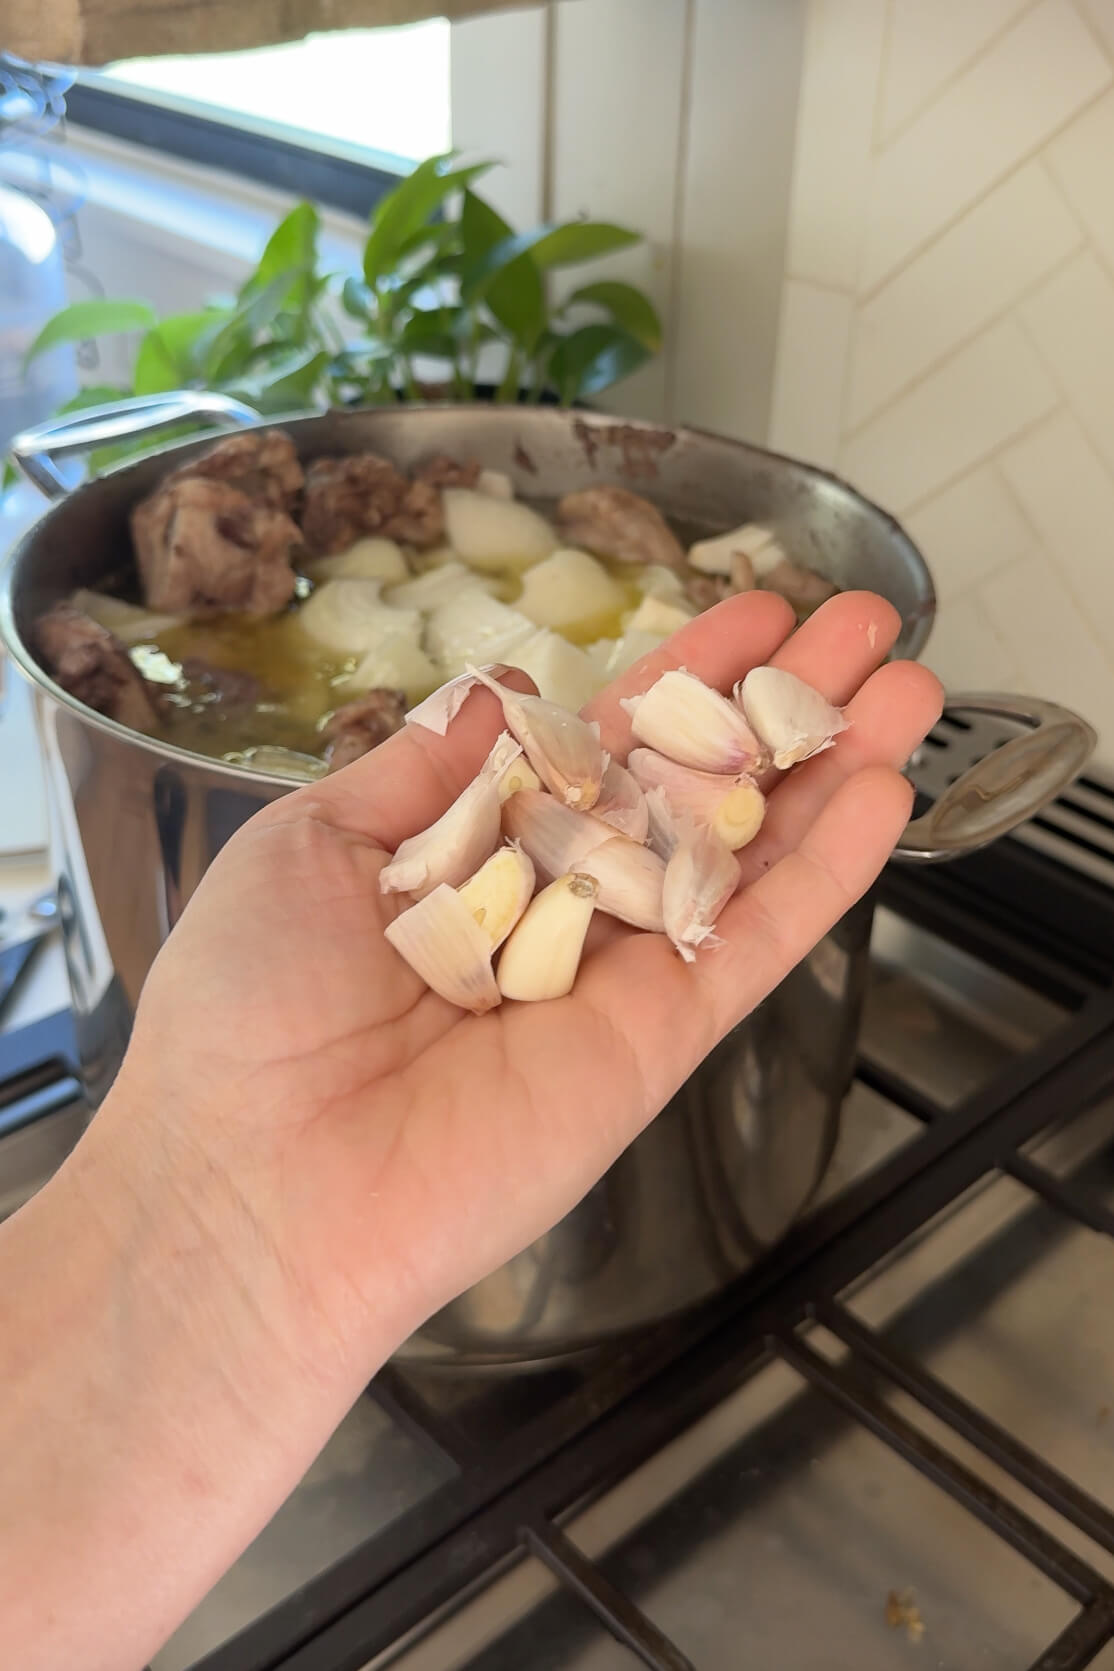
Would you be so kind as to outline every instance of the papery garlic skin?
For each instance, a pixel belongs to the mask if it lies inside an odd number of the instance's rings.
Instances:
[[[678,763],[697,770],[734,775],[753,772],[763,765],[763,748],[738,706],[683,669],[665,672],[644,695],[621,700],[621,705],[630,716],[632,732],[640,742]]]
[[[684,819],[678,827],[678,842],[666,866],[663,893],[663,911],[665,931],[685,962],[694,962],[696,948],[707,942],[714,943],[713,932],[718,917],[735,893],[740,880],[739,864],[731,852],[713,831]]]
[[[765,799],[754,779],[744,773],[734,777],[699,771],[681,765],[650,749],[634,749],[628,757],[627,768],[645,794],[653,789],[661,789],[675,815],[690,817],[695,823],[713,828],[731,851],[737,851],[754,839],[762,825],[766,808]]]
[[[516,843],[497,850],[468,881],[456,889],[488,940],[492,953],[503,943],[525,911],[533,895],[536,875],[532,862]]]
[[[666,867],[663,859],[648,848],[617,834],[590,851],[580,862],[579,869],[598,883],[597,909],[641,930],[660,933],[664,931],[663,892]]]
[[[501,996],[518,1001],[539,1001],[566,996],[573,988],[596,901],[597,885],[591,878],[576,873],[556,878],[535,897],[506,942],[500,957],[496,977]]]
[[[664,790],[660,786],[646,790],[645,795],[649,820],[648,844],[651,850],[664,860],[668,861],[678,843],[678,816],[672,807]]]
[[[463,899],[452,886],[440,884],[424,898],[404,911],[383,930],[386,939],[415,972],[435,993],[457,1006],[481,1015],[502,1002],[492,968],[492,945]]]
[[[591,814],[578,812],[543,791],[522,790],[508,799],[503,806],[502,823],[507,836],[520,843],[542,876],[553,879],[577,869],[592,850],[616,835],[614,829]]]
[[[476,778],[432,826],[400,844],[392,860],[380,871],[379,884],[382,893],[407,892],[421,899],[443,883],[455,889],[473,874],[495,850],[501,834],[499,781],[521,752],[518,745],[505,733],[501,734]]]
[[[649,819],[642,789],[629,770],[610,759],[602,780],[600,796],[592,810],[592,815],[634,841],[645,842],[648,833]]]
[[[830,704],[818,691],[788,671],[770,666],[754,668],[735,688],[734,696],[750,724],[770,753],[775,767],[784,770],[832,746],[835,737],[847,729],[849,723],[841,711]]]
[[[469,666],[467,673],[499,697],[507,726],[522,745],[530,763],[552,793],[570,807],[589,810],[597,800],[608,759],[599,742],[599,727],[540,697],[523,696],[500,685],[485,674]]]

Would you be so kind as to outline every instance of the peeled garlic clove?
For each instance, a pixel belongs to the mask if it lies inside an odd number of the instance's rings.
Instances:
[[[532,898],[535,882],[535,866],[517,844],[496,851],[467,882],[456,890],[487,938],[492,952],[503,943],[523,914]]]
[[[524,789],[508,798],[502,809],[503,829],[509,837],[519,842],[540,873],[547,878],[556,878],[577,869],[590,852],[614,835],[613,828],[590,814],[577,812],[543,791]]]
[[[649,818],[642,789],[628,770],[612,760],[608,764],[602,780],[599,798],[592,810],[591,814],[637,842],[645,842],[648,833]]]
[[[498,786],[500,801],[504,802],[513,795],[523,790],[541,791],[542,787],[541,780],[520,751],[518,758],[508,768],[501,778]]]
[[[665,672],[644,695],[622,700],[621,704],[630,716],[634,737],[679,764],[699,770],[736,775],[761,766],[763,748],[737,706],[685,670]]]
[[[635,749],[628,757],[627,769],[645,793],[661,788],[672,811],[679,816],[689,816],[696,824],[713,828],[731,851],[738,851],[755,837],[765,816],[765,797],[752,778],[744,774],[732,778],[683,766],[650,749]]]
[[[504,687],[486,675],[469,666],[468,673],[500,698],[506,724],[521,744],[531,764],[550,791],[567,805],[584,811],[595,805],[608,760],[599,743],[599,727],[540,697],[523,696]]]
[[[716,920],[735,892],[740,879],[738,864],[729,849],[713,831],[685,820],[678,826],[678,841],[666,867],[663,891],[663,914],[666,933],[685,961],[693,962],[696,947],[712,939]]]
[[[751,725],[772,756],[774,765],[783,770],[831,746],[836,735],[847,729],[849,724],[840,710],[831,705],[819,692],[791,673],[771,666],[753,668],[735,688],[734,694]]]
[[[399,954],[431,989],[456,1006],[481,1014],[502,1002],[492,969],[492,944],[461,896],[452,887],[442,883],[421,900],[401,913],[384,931],[384,936]]]
[[[521,1001],[537,1001],[565,996],[573,987],[596,901],[597,885],[591,877],[571,873],[554,880],[535,897],[506,942],[499,960],[497,975],[498,989],[504,997]]]
[[[650,932],[664,932],[663,891],[666,866],[663,859],[651,850],[625,837],[616,835],[594,848],[581,860],[578,868],[598,884],[597,909],[634,927]]]
[[[499,782],[520,753],[518,745],[505,733],[501,734],[476,778],[438,820],[426,830],[402,842],[390,863],[380,872],[379,885],[382,893],[407,892],[421,899],[443,883],[456,888],[477,870],[497,847],[501,832]]]

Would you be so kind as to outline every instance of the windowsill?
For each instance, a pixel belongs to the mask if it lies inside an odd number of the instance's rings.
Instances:
[[[157,235],[163,254],[180,253],[212,265],[215,275],[235,279],[256,260],[275,225],[296,198],[226,172],[176,160],[163,153],[137,146],[70,124],[67,129],[67,152],[80,169],[85,196],[81,216],[96,211],[129,223],[137,232]],[[326,267],[355,267],[366,233],[366,222],[339,210],[321,209],[321,254]]]

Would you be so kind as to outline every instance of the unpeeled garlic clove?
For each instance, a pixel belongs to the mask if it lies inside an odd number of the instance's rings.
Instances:
[[[642,789],[629,770],[611,759],[603,776],[599,798],[592,810],[592,815],[637,842],[645,842],[648,833],[649,818]]]
[[[451,1003],[480,1015],[502,1002],[492,968],[492,945],[461,895],[448,884],[439,884],[426,896],[403,912],[383,930],[386,940],[430,988]]]
[[[573,987],[596,901],[598,886],[589,876],[573,873],[556,878],[533,899],[507,941],[500,956],[497,973],[498,990],[504,997],[520,1001],[538,1001],[565,996]]]
[[[763,748],[739,708],[686,670],[677,670],[664,673],[644,695],[620,701],[631,718],[632,731],[638,740],[677,763],[699,770],[735,775],[761,768]]]
[[[849,723],[840,710],[831,705],[818,691],[788,671],[770,666],[753,668],[735,688],[734,695],[751,725],[770,753],[775,767],[785,769],[831,746],[836,736],[848,728]]]
[[[593,849],[614,836],[614,829],[591,814],[578,812],[543,791],[525,789],[508,798],[502,809],[503,829],[509,837],[519,842],[542,876],[553,879],[580,868],[581,863]]]
[[[714,829],[730,850],[737,851],[753,839],[761,827],[765,814],[765,797],[752,778],[744,774],[732,778],[683,766],[650,749],[635,749],[629,754],[627,769],[645,793],[657,788],[663,791],[669,806],[676,815],[690,817],[695,823]]]
[[[521,695],[504,687],[485,674],[469,667],[466,672],[499,697],[507,726],[522,745],[528,759],[543,782],[566,805],[586,811],[596,803],[608,759],[599,742],[599,727],[542,698]]]
[[[696,948],[710,941],[714,944],[713,931],[718,917],[736,891],[740,878],[738,863],[729,849],[711,829],[698,826],[686,819],[678,824],[678,840],[666,867],[663,890],[663,912],[665,931],[684,960],[690,962],[694,960]]]
[[[456,889],[488,940],[492,953],[503,943],[525,911],[532,897],[535,884],[535,871],[532,862],[516,843],[496,851],[469,880]]]
[[[598,886],[597,909],[636,928],[651,932],[664,932],[663,891],[666,866],[663,859],[650,849],[619,834],[593,848],[581,861],[578,868],[594,879]]]
[[[455,888],[472,876],[497,847],[501,831],[499,781],[520,753],[517,743],[502,733],[477,776],[446,811],[430,828],[402,842],[388,865],[380,872],[379,883],[382,893],[407,892],[420,899],[443,883]]]
[[[678,842],[677,816],[661,786],[645,790],[645,796],[649,820],[648,842],[652,851],[666,862],[672,854]]]

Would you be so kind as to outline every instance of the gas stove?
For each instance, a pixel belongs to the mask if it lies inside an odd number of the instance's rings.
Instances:
[[[153,1661],[152,1671],[494,1671],[769,1666],[805,1671],[913,1666],[1114,1670],[1114,787],[1096,773],[1081,781],[1018,834],[971,859],[941,868],[890,867],[880,881],[860,1064],[822,1191],[798,1226],[729,1292],[695,1314],[595,1354],[541,1368],[490,1373],[389,1365],[368,1388],[283,1509]],[[0,1213],[11,1210],[49,1175],[78,1136],[86,1116],[74,1076],[68,1018],[62,1012],[0,1038]],[[939,726],[911,770],[929,796],[999,738],[953,717]]]

